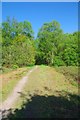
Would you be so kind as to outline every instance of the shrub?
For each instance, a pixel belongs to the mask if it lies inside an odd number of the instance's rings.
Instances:
[[[17,38],[18,40],[17,42],[16,39],[14,39],[14,43],[13,44],[5,47],[5,46],[3,47],[3,64],[4,66],[11,67],[11,66],[14,66],[15,69],[16,66],[15,65],[19,66],[19,67],[22,67],[22,66],[33,65],[35,64],[35,50],[32,41],[29,40],[30,39],[22,36],[21,36],[22,37],[22,41],[21,40],[19,41],[19,39],[18,38],[20,38],[21,39],[20,37]]]
[[[13,65],[12,68],[15,69],[19,68],[19,66],[17,65]]]
[[[65,64],[63,60],[58,56],[55,56],[54,58],[53,65],[56,66],[64,66]]]

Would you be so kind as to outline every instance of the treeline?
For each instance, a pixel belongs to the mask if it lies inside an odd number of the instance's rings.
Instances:
[[[8,17],[6,21],[2,23],[2,28],[1,26],[2,34],[2,41],[0,41],[0,45],[2,45],[2,66],[9,67],[19,67],[31,65],[38,64],[44,64],[54,66],[64,66],[62,65],[71,66],[71,65],[78,66],[80,57],[79,56],[80,51],[78,48],[78,37],[80,33],[79,32],[75,32],[72,34],[64,34],[61,28],[60,29],[60,25],[57,21],[53,21],[49,23],[44,23],[42,27],[41,27],[39,31],[36,40],[34,37],[34,31],[33,31],[31,23],[27,21],[21,22],[19,22],[13,18],[11,21],[9,17]]]

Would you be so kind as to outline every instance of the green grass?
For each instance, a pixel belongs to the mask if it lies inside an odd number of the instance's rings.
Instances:
[[[60,67],[55,67],[56,70],[58,70],[58,72],[62,73],[66,76],[69,76],[67,75],[74,77],[74,80],[78,75],[78,69],[80,69],[76,66],[62,66]]]
[[[79,85],[78,82],[78,80],[80,76],[79,75],[79,71],[78,73],[79,69],[77,66],[62,66],[60,67],[55,67],[56,71],[63,74],[70,83],[75,86]]]
[[[78,95],[78,86],[76,82],[76,85],[72,85],[67,79],[66,81],[66,77],[62,74],[62,72],[60,73],[55,70],[55,68],[53,68],[46,66],[42,65],[38,67],[37,70],[34,71],[30,76],[27,84],[26,84],[24,89],[22,93],[21,92],[21,96],[17,103],[16,105],[15,103],[15,107],[19,108],[20,109],[22,105],[25,100],[26,99],[22,96],[25,96],[25,94],[27,99],[30,99],[30,93],[32,97],[33,95],[34,97],[34,93],[35,94],[42,96],[47,96],[47,97],[52,95],[59,96],[59,95],[66,96],[67,99],[69,99],[68,97],[70,96],[66,95],[68,91],[69,94],[74,94]]]
[[[80,98],[78,94],[78,85],[76,81],[74,79],[76,75],[77,78],[77,67],[59,67],[55,68],[47,66],[41,65],[29,75],[28,81],[25,85],[24,89],[23,90],[20,94],[20,97],[13,106],[14,110],[13,108],[12,110],[13,113],[10,114],[10,119],[11,120],[11,118],[17,120],[17,118],[23,118],[27,117],[38,118],[51,118],[51,117],[55,118],[59,117],[57,118],[74,118],[79,115],[78,114],[77,107],[79,103],[80,105]],[[75,82],[75,86],[74,84]]]
[[[0,103],[2,99],[2,101],[4,101],[12,91],[13,90],[15,86],[22,77],[26,75],[29,70],[33,68],[31,67],[25,67],[23,68],[19,68],[15,70],[9,69],[8,71],[8,69],[4,72],[2,72],[4,73],[0,75],[0,79],[1,77],[0,82],[0,88],[2,85],[2,91],[1,89],[2,96],[0,96]]]
[[[12,68],[2,67],[0,71],[0,75],[3,74],[8,73],[12,71],[14,71],[16,70]],[[16,67],[16,69],[17,69],[17,68]]]

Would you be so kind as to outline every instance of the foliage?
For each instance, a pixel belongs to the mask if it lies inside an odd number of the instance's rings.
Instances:
[[[12,20],[8,17],[6,21],[2,23],[2,40],[0,43],[3,47],[3,59],[2,63],[4,66],[11,67],[15,65],[19,66],[19,67],[27,65],[42,64],[44,64],[52,66],[65,66],[63,65],[70,66],[78,66],[79,64],[80,58],[80,54],[79,56],[80,50],[79,51],[78,46],[80,39],[78,42],[78,38],[80,37],[80,32],[75,32],[72,34],[71,34],[66,33],[65,35],[60,27],[60,25],[57,21],[53,21],[49,23],[44,23],[42,27],[40,29],[37,36],[36,40],[34,40],[33,32],[32,27],[30,22],[26,21],[22,22],[18,22],[17,20],[13,18]]]
[[[13,65],[12,68],[15,69],[19,68],[18,65]]]
[[[2,65],[8,67],[12,67],[13,69],[13,66],[20,66],[18,67],[29,65],[34,65],[35,63],[35,48],[33,40],[33,32],[32,28],[31,23],[27,21],[21,22],[16,22],[18,21],[13,18],[14,19],[10,20],[9,16],[6,21],[2,23],[2,46],[3,50],[2,59],[3,57],[2,61]]]
[[[30,38],[31,39],[33,39],[33,33],[34,33],[32,29],[31,23],[27,21],[21,22],[19,22],[14,18],[11,20],[8,16],[6,21],[2,23],[2,31],[3,45],[7,45],[6,46],[10,44],[11,44],[12,41],[16,36],[20,35],[24,35]]]
[[[36,58],[36,64],[42,64],[53,65],[60,66],[64,65],[68,66],[72,65],[73,66],[78,66],[79,64],[79,62],[80,56],[78,56],[80,51],[78,48],[78,34],[80,34],[80,32],[76,32],[72,34],[64,34],[60,27],[60,24],[58,22],[54,21],[51,21],[53,22],[43,24],[43,25],[39,31],[37,39],[38,47]]]
[[[14,41],[13,44],[5,47],[4,45],[3,50],[3,65],[6,65],[6,67],[12,67],[14,65],[18,65],[19,67],[24,66],[31,65],[29,64],[33,65],[35,62],[35,58],[34,60],[35,54],[35,50],[33,46],[31,41],[29,40],[30,39],[25,37],[27,36],[19,35],[21,36],[17,36]]]
[[[61,56],[55,56],[54,59],[53,65],[56,66],[64,66],[62,65],[66,66],[65,65],[64,61],[59,57]]]

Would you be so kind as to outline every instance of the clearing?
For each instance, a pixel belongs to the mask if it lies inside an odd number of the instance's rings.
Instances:
[[[8,119],[14,118],[15,120],[18,118],[55,118],[61,118],[61,117],[65,118],[76,117],[74,118],[78,117],[78,105],[80,104],[79,99],[80,99],[78,95],[78,85],[77,81],[74,81],[74,79],[69,80],[69,77],[67,80],[66,76],[61,73],[60,73],[58,69],[46,66],[41,65],[36,68],[36,67],[31,70],[33,72],[28,72],[31,73],[25,78],[24,78],[25,80],[21,80],[23,81],[27,81],[23,83],[24,85],[25,83],[24,88],[19,90],[19,85],[18,83],[14,89],[14,91],[16,87],[18,94],[12,95],[15,96],[13,100],[11,96],[10,101],[12,101],[11,106],[8,107],[11,108],[7,110],[4,107],[5,111],[3,114],[4,119],[7,112],[8,114]],[[15,101],[16,98],[16,102],[12,102]],[[28,82],[27,79],[27,78],[28,77]],[[12,104],[13,103],[15,104]]]

